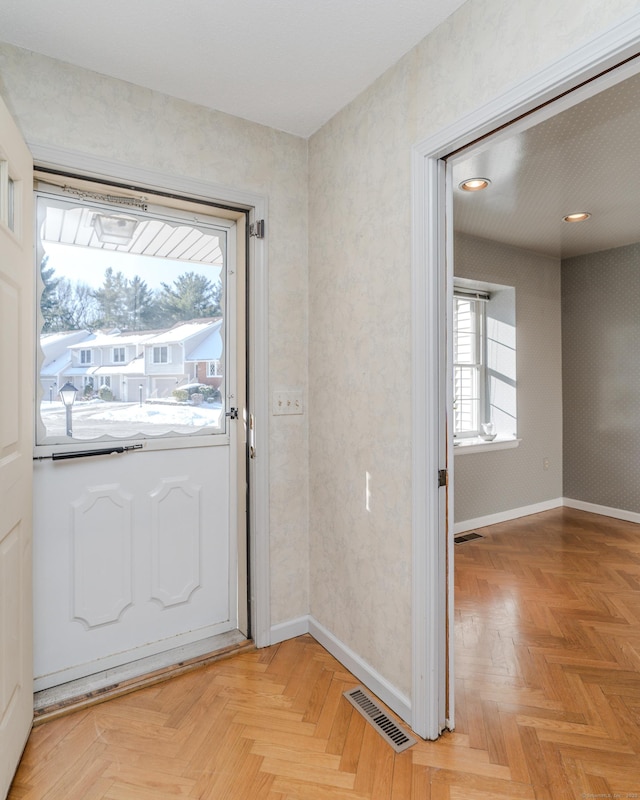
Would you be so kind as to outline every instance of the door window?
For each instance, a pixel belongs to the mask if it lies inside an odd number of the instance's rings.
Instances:
[[[227,321],[227,234],[233,223],[210,216],[150,207],[143,199],[124,198],[129,205],[122,206],[85,196],[68,198],[63,192],[48,188],[37,192],[37,264],[40,280],[38,386],[37,445],[44,445],[102,440],[143,439],[225,434],[226,428],[224,396],[228,388],[229,364]]]

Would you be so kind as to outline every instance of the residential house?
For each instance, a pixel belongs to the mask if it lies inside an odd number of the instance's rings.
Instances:
[[[106,332],[77,331],[63,334],[47,334],[40,339],[44,357],[40,375],[44,400],[67,381],[72,383],[82,392],[97,391],[104,386],[110,390],[115,400],[136,401],[142,398],[166,398],[181,384],[202,383],[217,388],[221,385],[223,374],[222,359],[223,355],[222,318],[210,318],[178,323],[168,330],[136,332],[122,332],[116,329]]]
[[[40,346],[42,353],[42,360],[40,370],[40,376],[43,399],[53,400],[58,390],[71,377],[72,353],[69,349],[71,345],[84,340],[92,334],[86,330],[49,333],[40,336]]]

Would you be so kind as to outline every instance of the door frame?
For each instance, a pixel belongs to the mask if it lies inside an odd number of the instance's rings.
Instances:
[[[269,408],[268,399],[269,351],[268,328],[268,256],[267,239],[247,235],[248,259],[247,294],[247,377],[247,404],[254,421],[252,436],[255,458],[249,459],[248,538],[250,635],[258,648],[270,645],[269,485]],[[186,198],[235,207],[248,212],[248,226],[263,219],[268,230],[268,198],[263,195],[231,188],[210,182],[146,169],[68,149],[26,141],[37,167],[62,170],[104,181],[115,180],[162,192],[174,192]]]
[[[454,728],[454,638],[448,627],[454,620],[453,557],[453,503],[454,499],[453,432],[446,410],[450,406],[451,296],[453,277],[453,239],[451,225],[452,193],[444,158],[535,111],[537,123],[578,101],[572,95],[563,107],[548,104],[640,54],[640,12],[635,12],[473,111],[417,143],[412,149],[412,336],[413,388],[412,419],[414,438],[412,469],[413,552],[412,687],[412,728],[424,738],[435,739],[446,728]],[[448,491],[439,490],[436,476],[441,468],[448,468]],[[640,66],[628,64],[629,74]]]

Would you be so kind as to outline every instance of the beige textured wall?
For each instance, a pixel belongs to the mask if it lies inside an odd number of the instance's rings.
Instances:
[[[516,345],[518,437],[522,440],[517,448],[480,453],[455,453],[455,522],[463,521],[562,497],[562,445],[561,278],[560,261],[494,242],[458,235],[455,240],[454,257],[454,272],[456,276],[516,287]],[[543,459],[549,460],[549,470],[543,470]]]
[[[147,169],[206,181],[269,195],[269,291],[270,379],[272,388],[307,387],[307,144],[305,140],[25,51],[0,44],[0,92],[28,141],[63,147]],[[308,583],[307,432],[306,417],[270,417],[271,484],[270,489],[272,622],[280,622],[308,612]]]
[[[639,8],[638,0],[590,0],[559,3],[554,0],[471,0],[310,139],[309,321],[310,325],[310,497],[311,613],[401,691],[411,693],[411,451],[410,314],[411,205],[410,154],[412,145],[449,124]],[[371,512],[364,511],[365,474],[371,472]]]

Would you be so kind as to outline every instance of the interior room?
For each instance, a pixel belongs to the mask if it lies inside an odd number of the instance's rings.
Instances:
[[[425,142],[448,142],[436,155],[441,179],[446,157],[496,127],[639,55],[639,0],[558,4],[553,0],[381,1],[329,3],[224,4],[196,2],[190,11],[153,0],[79,9],[73,0],[11,0],[0,11],[0,349],[5,386],[0,395],[0,797],[14,800],[190,797],[269,800],[304,798],[549,798],[638,792],[639,620],[634,366],[632,362],[635,231],[618,236],[620,185],[635,172],[634,161],[609,158],[633,149],[636,79],[585,102],[541,127],[542,141],[503,138],[454,162],[455,184],[471,176],[490,179],[487,190],[456,196],[454,258],[461,289],[482,294],[491,311],[491,386],[476,436],[454,437],[441,396],[450,390],[443,287],[447,245],[437,239],[447,217],[443,183],[438,213],[421,215],[420,199],[434,172],[423,157]],[[217,232],[223,302],[178,338],[172,322],[133,332],[95,322],[64,330],[66,367],[42,382],[43,261],[34,264],[34,194],[84,220],[93,237],[108,218],[144,229],[152,210],[167,227]],[[184,445],[141,437],[76,441],[61,378],[119,376],[127,398],[95,398],[91,382],[70,386],[84,402],[127,402],[131,412],[151,408],[148,400],[196,405],[189,390],[205,368],[221,396],[212,438]],[[225,579],[220,618],[190,627],[190,604],[208,579],[198,560],[217,510],[226,522],[224,561],[208,559]],[[590,193],[606,181],[543,139],[567,139],[574,128],[588,142],[608,141],[607,171],[621,168],[606,198]],[[69,665],[33,667],[47,622],[43,608],[90,646]],[[343,696],[361,685],[410,739],[408,752],[396,752]],[[523,226],[504,212],[528,213],[525,178],[544,174],[541,162],[553,169],[554,200],[540,183],[530,204],[559,227]],[[34,710],[34,688],[57,692],[61,674],[83,688]],[[214,456],[224,457],[221,504],[205,484]],[[179,631],[156,630],[156,616],[187,618]],[[57,429],[36,421],[48,403],[59,415]],[[453,534],[478,530],[482,538],[454,547]],[[204,333],[225,345],[203,358]],[[47,631],[51,653],[68,655],[54,631]],[[625,278],[617,295],[603,263]],[[588,211],[585,222],[562,223],[563,215]]]
[[[479,452],[463,438],[455,452],[455,532],[563,505],[639,522],[635,475],[637,451],[635,367],[626,356],[634,336],[637,275],[634,268],[638,231],[634,210],[638,170],[635,138],[638,79],[635,75],[511,137],[506,131],[498,142],[478,147],[473,156],[457,156],[453,168],[455,222],[454,271],[456,278],[474,279],[476,286],[495,284],[515,287],[515,338],[502,346],[515,348],[517,400],[504,397],[504,389],[493,387],[500,406],[515,405],[503,427],[506,434],[490,442],[480,439]],[[480,175],[492,181],[485,190],[469,192],[459,188],[463,181]],[[586,212],[584,219],[564,221],[575,212]],[[490,451],[505,444],[518,444],[513,449]],[[505,371],[515,377],[511,361]]]

